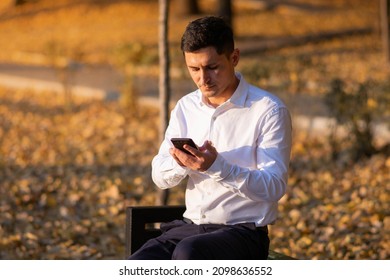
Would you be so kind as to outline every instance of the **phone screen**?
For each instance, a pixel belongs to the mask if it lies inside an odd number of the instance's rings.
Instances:
[[[175,147],[188,154],[190,154],[191,153],[186,150],[185,150],[183,146],[186,144],[196,149],[198,149],[196,145],[192,139],[190,138],[172,138],[171,141]]]

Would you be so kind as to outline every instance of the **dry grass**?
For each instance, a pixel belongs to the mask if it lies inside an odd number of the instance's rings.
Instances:
[[[76,50],[84,53],[86,61],[99,62],[107,62],[110,50],[119,44],[130,42],[141,42],[146,45],[157,46],[158,6],[157,1],[74,1],[70,0],[54,1],[41,0],[36,3],[12,9],[4,9],[0,17],[0,33],[2,38],[0,45],[2,51],[0,58],[4,60],[14,59],[21,52],[42,53],[49,42],[55,41],[63,45],[71,52]],[[363,28],[369,27],[374,30],[378,30],[377,9],[374,1],[315,1],[305,1],[300,2],[308,5],[281,5],[271,10],[260,8],[248,7],[247,1],[237,1],[235,6],[236,14],[234,25],[237,37],[251,37],[256,36],[267,37],[297,35],[344,29]],[[171,6],[170,29],[170,42],[178,43],[182,32],[190,18],[177,16],[175,5],[178,1],[174,1]],[[206,13],[212,13],[215,1],[201,1],[203,9]]]
[[[345,30],[369,29],[371,32],[361,35],[337,37],[333,39],[270,51],[244,55],[239,66],[241,71],[253,66],[265,68],[265,77],[256,78],[256,83],[273,91],[313,94],[323,93],[332,79],[336,77],[354,82],[363,82],[370,79],[384,81],[388,79],[389,71],[381,51],[381,42],[379,34],[379,14],[377,1],[356,1],[350,0],[336,1],[314,0],[290,1],[291,5],[279,5],[271,9],[262,6],[254,5],[255,1],[236,1],[234,24],[239,46],[246,45],[253,40],[257,41],[317,34]],[[152,57],[156,55],[158,35],[158,1],[143,1],[67,0],[55,1],[41,0],[18,8],[1,8],[0,13],[0,61],[47,64],[49,60],[46,55],[52,45],[61,46],[63,56],[80,59],[88,63],[112,63],[116,59],[114,50],[123,45],[136,43],[144,46],[146,54]],[[179,16],[176,11],[178,1],[172,1],[169,24],[172,60],[173,67],[182,67],[182,57],[178,49],[178,44],[183,30],[191,18]],[[213,13],[216,1],[204,1],[200,1],[202,10],[207,14]],[[186,71],[180,70],[184,75]]]

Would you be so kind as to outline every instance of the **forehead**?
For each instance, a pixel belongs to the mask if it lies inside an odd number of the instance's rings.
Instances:
[[[191,67],[191,66],[195,67],[204,66],[212,64],[223,63],[221,62],[227,61],[227,58],[225,54],[218,54],[215,48],[213,47],[207,47],[198,50],[194,52],[184,52],[185,59],[187,66]]]

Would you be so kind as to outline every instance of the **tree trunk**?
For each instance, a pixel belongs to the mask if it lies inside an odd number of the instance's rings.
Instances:
[[[230,0],[219,0],[218,3],[218,15],[222,17],[228,22],[231,27],[232,25],[233,12],[232,9],[232,1]]]
[[[175,5],[176,3],[176,9],[178,14],[182,16],[195,15],[200,13],[199,5],[197,0],[176,0]]]
[[[26,0],[13,0],[14,6],[16,6],[21,5],[26,3]]]
[[[168,33],[168,22],[169,0],[159,0],[159,60],[160,64],[159,83],[160,116],[160,131],[159,144],[164,140],[165,131],[168,125],[169,120],[169,116],[170,90],[169,67],[169,56]],[[156,204],[161,205],[166,205],[168,200],[169,193],[168,190],[159,190],[157,199],[156,200]]]
[[[380,10],[381,26],[381,30],[383,46],[385,57],[387,63],[390,63],[390,0],[380,0]]]

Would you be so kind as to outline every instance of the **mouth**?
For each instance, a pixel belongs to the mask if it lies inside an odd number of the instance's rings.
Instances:
[[[210,90],[214,88],[216,86],[214,85],[206,85],[201,87],[206,90]]]

